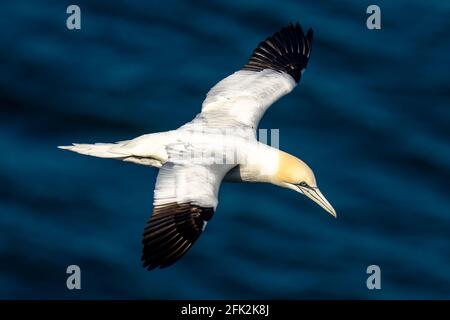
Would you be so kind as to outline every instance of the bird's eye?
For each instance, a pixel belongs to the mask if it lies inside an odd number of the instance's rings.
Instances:
[[[299,185],[303,187],[308,187],[308,184],[305,182],[301,182]]]

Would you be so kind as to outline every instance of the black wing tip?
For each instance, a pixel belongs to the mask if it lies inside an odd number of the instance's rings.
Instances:
[[[193,245],[203,231],[206,222],[212,218],[214,212],[214,208],[208,207],[203,207],[189,203],[172,203],[161,206],[156,206],[152,216],[148,221],[143,234],[143,250],[141,259],[143,267],[149,270],[159,268],[163,269],[173,264],[181,258]]]
[[[265,69],[270,69],[288,74],[298,83],[300,80],[302,71],[306,68],[309,61],[312,46],[313,34],[313,29],[310,28],[305,35],[299,22],[294,23],[296,24],[291,23],[260,43],[257,48],[253,51],[252,55],[247,63],[242,70],[255,71],[261,71]]]

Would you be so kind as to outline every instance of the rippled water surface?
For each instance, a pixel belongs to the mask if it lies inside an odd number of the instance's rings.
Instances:
[[[365,27],[367,1],[159,1],[75,1],[82,9],[82,30],[70,31],[65,28],[67,4],[63,1],[19,1],[2,2],[0,16],[0,244],[0,298],[238,298],[367,298],[371,299],[450,298],[450,151],[449,147],[450,107],[449,63],[450,5],[445,1],[375,1],[382,9],[382,30],[370,31]],[[243,65],[258,42],[293,20],[316,31],[311,61],[299,87],[271,108],[261,122],[261,128],[280,128],[280,148],[304,159],[315,171],[321,189],[339,213],[337,221],[312,202],[291,191],[268,185],[224,184],[221,189],[219,207],[204,234],[186,256],[171,268],[149,272],[140,267],[141,233],[151,210],[156,169],[103,159],[91,158],[57,150],[55,146],[76,142],[109,142],[128,139],[146,133],[172,129],[190,120],[199,109],[208,88]],[[74,263],[82,268],[82,291],[67,291],[65,268]],[[372,292],[366,289],[366,266],[377,263],[382,271],[382,290]]]

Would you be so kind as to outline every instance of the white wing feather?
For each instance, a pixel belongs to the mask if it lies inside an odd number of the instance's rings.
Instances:
[[[207,96],[202,105],[202,112],[189,124],[199,124],[210,127],[226,127],[243,126],[256,129],[261,118],[270,105],[281,97],[292,91],[296,84],[293,78],[285,73],[266,69],[259,72],[243,70],[236,72],[219,82],[208,92]]]
[[[154,206],[160,206],[171,203],[190,203],[202,207],[211,207],[215,209],[218,203],[218,192],[224,175],[229,171],[230,167],[223,165],[218,166],[210,165],[209,166],[192,164],[176,164],[168,162],[160,168],[155,186],[154,197]]]

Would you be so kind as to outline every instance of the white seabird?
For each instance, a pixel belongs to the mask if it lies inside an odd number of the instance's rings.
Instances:
[[[143,135],[131,140],[114,143],[78,144],[58,147],[82,154],[98,157],[115,159],[159,168],[154,194],[153,213],[147,224],[143,236],[142,265],[148,269],[168,267],[184,255],[198,238],[215,212],[218,202],[218,192],[222,180],[244,182],[264,182],[291,189],[310,198],[335,217],[336,212],[318,189],[313,171],[301,160],[291,155],[256,141],[256,131],[259,121],[268,107],[295,87],[307,65],[310,57],[313,35],[312,28],[305,35],[299,23],[284,28],[259,44],[244,67],[216,84],[208,93],[200,113],[190,122],[175,130]]]

